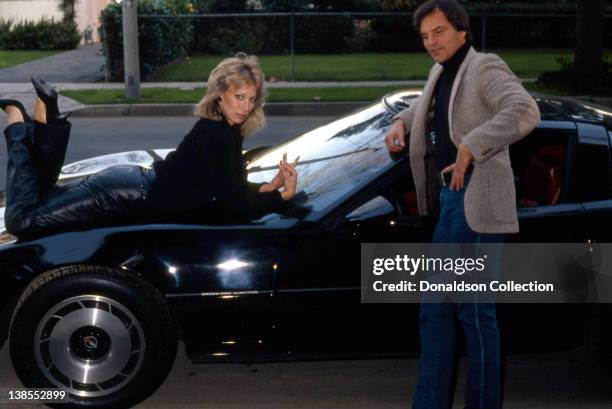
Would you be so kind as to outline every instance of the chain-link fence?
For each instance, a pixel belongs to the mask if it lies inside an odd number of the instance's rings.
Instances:
[[[209,54],[230,55],[239,51],[260,55],[287,55],[291,81],[296,79],[296,54],[381,53],[422,52],[423,48],[419,33],[412,27],[412,14],[397,12],[303,12],[285,13],[267,12],[245,13],[185,14],[166,14],[141,9],[138,17],[141,48],[141,64],[145,64],[145,76],[148,72],[147,61],[168,54],[168,59],[152,65],[151,70],[172,60],[178,54]],[[474,46],[481,51],[504,48],[573,48],[576,41],[577,18],[575,14],[532,14],[482,13],[470,15]],[[120,24],[116,19],[121,18],[120,13],[103,16],[105,37],[111,39],[107,44],[107,54],[116,59],[120,53],[120,33],[108,33],[109,27],[116,31]],[[604,46],[612,49],[612,15],[606,15],[607,29],[604,34]],[[152,57],[143,56],[143,50],[149,50]],[[118,47],[118,52],[114,54],[108,47]],[[119,45],[113,44],[113,37]],[[112,69],[113,61],[108,65]]]

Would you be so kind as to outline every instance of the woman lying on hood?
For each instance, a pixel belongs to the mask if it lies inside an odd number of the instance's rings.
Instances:
[[[287,163],[285,156],[280,163],[278,172],[270,183],[256,184],[248,182],[242,151],[243,138],[262,128],[265,123],[263,105],[266,95],[264,76],[254,56],[239,55],[224,60],[211,72],[205,96],[196,107],[196,115],[201,117],[175,150],[163,160],[155,162],[151,169],[129,164],[114,166],[74,183],[59,187],[56,183],[63,164],[71,127],[65,115],[59,113],[56,91],[41,79],[31,79],[38,97],[32,121],[21,103],[14,100],[0,100],[0,106],[8,115],[9,124],[5,130],[8,152],[5,224],[8,232],[20,238],[35,236],[44,232],[129,222],[162,221],[200,223],[231,223],[242,222],[278,210],[295,195],[297,181],[296,162]]]

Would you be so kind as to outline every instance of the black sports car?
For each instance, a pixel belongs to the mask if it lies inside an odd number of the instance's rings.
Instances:
[[[12,362],[20,379],[28,387],[59,387],[69,392],[74,406],[117,407],[136,403],[155,391],[167,375],[173,363],[179,338],[185,341],[188,356],[195,361],[246,361],[407,355],[417,351],[417,305],[360,303],[360,242],[429,242],[434,222],[418,215],[407,157],[390,157],[383,140],[393,115],[410,104],[417,92],[401,92],[388,95],[373,105],[276,146],[248,152],[249,181],[271,180],[282,154],[300,155],[298,195],[283,214],[270,214],[244,225],[157,224],[85,227],[77,231],[60,232],[28,241],[16,241],[4,232],[0,241],[1,341],[9,337]],[[510,240],[518,242],[608,242],[612,239],[612,112],[568,100],[536,96],[543,119],[531,135],[511,147],[521,231]],[[500,305],[499,318],[506,350],[553,348],[548,342],[536,345],[537,333],[556,339],[555,349],[582,344],[587,329],[590,342],[604,364],[612,362],[607,346],[612,342],[611,327],[597,324],[611,315],[607,306],[569,305]],[[168,149],[109,155],[64,166],[60,182],[67,182],[118,163],[139,163],[145,166],[168,153]]]

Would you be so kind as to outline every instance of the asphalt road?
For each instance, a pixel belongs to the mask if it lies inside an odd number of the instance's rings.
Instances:
[[[68,163],[99,155],[141,149],[164,148],[175,148],[197,119],[189,117],[130,117],[108,118],[79,118],[72,119],[72,130],[65,163]],[[268,118],[268,126],[254,136],[245,139],[244,147],[269,146],[312,129],[322,124],[330,122],[334,118],[326,117],[292,117],[274,116]],[[4,190],[6,183],[6,161],[7,157],[5,141],[0,148],[0,190]],[[6,116],[0,112],[0,130],[6,126]]]
[[[153,396],[137,407],[141,409],[166,408],[240,409],[313,408],[409,408],[416,381],[417,359],[356,360],[260,364],[191,364],[181,348],[173,369],[167,380]],[[509,356],[506,362],[504,409],[608,409],[612,407],[612,381],[604,375],[583,348],[570,351],[541,354]],[[194,118],[76,118],[73,122],[73,133],[66,161],[70,162],[93,156],[135,149],[175,147],[194,122]],[[273,144],[327,122],[331,118],[289,117],[270,117],[268,127],[257,136],[246,140],[245,148]],[[12,369],[6,345],[0,352],[0,388],[20,387],[20,384]],[[466,362],[463,358],[456,393],[454,408],[462,408]],[[3,146],[0,156],[0,186],[5,186],[6,164],[6,153]],[[18,407],[0,401],[0,407]],[[5,119],[1,118],[0,127],[5,127]],[[40,407],[28,405],[20,407]]]
[[[257,364],[191,364],[181,347],[172,371],[166,381],[154,395],[135,408],[142,409],[303,409],[402,409],[409,408],[416,381],[417,359],[352,360]],[[612,405],[612,383],[600,370],[582,348],[570,351],[542,354],[508,356],[504,385],[505,393],[503,409],[609,409]],[[0,351],[0,388],[12,388],[20,386],[10,364],[7,347]],[[464,382],[467,363],[465,358],[460,361],[460,371],[453,409],[463,408]],[[0,407],[17,407],[0,401]],[[19,407],[43,407],[31,405]]]

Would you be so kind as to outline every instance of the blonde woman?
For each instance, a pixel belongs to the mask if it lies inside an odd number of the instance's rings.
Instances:
[[[279,163],[279,171],[270,183],[256,184],[248,182],[242,151],[243,136],[252,134],[265,125],[263,106],[266,95],[264,76],[255,57],[239,54],[221,62],[210,74],[206,95],[196,107],[196,115],[201,117],[175,150],[162,161],[155,162],[152,169],[125,165],[111,167],[72,185],[56,188],[55,184],[64,157],[70,126],[57,108],[57,93],[41,79],[32,79],[39,97],[33,122],[18,101],[0,100],[0,107],[8,113],[9,125],[5,131],[8,150],[8,160],[5,223],[8,232],[20,238],[35,236],[44,232],[128,221],[166,220],[195,223],[204,222],[228,223],[244,221],[279,209],[294,196],[297,182],[296,162],[288,163],[285,158]],[[38,151],[54,153],[47,161]],[[42,180],[47,180],[45,188],[40,184]]]

